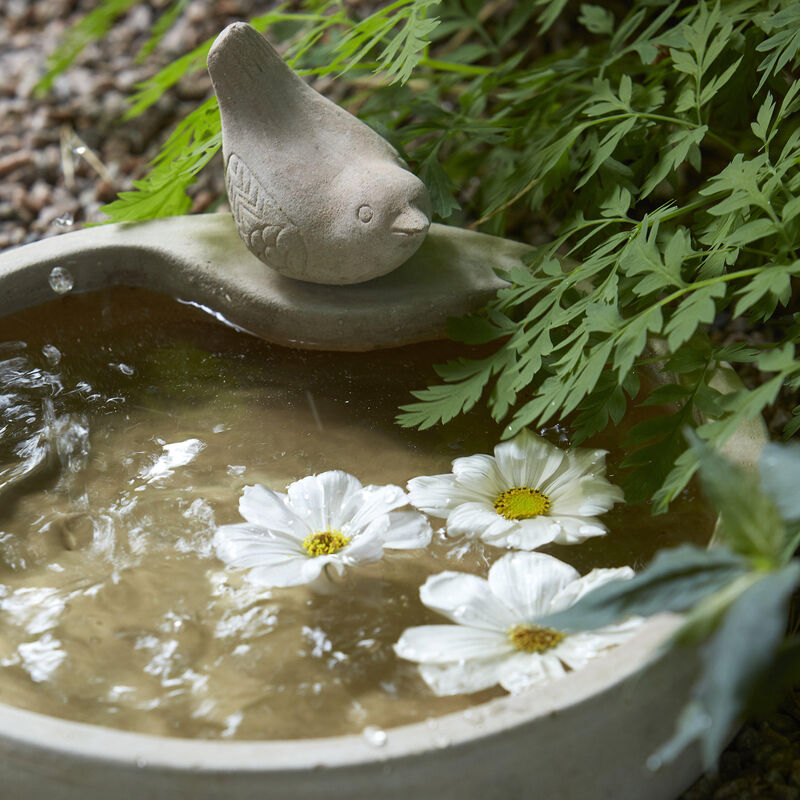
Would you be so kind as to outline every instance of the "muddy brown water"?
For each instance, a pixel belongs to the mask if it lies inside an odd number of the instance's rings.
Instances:
[[[329,736],[423,720],[470,706],[503,693],[499,689],[457,698],[434,698],[411,664],[396,659],[391,646],[407,626],[445,621],[420,605],[418,589],[428,575],[450,568],[484,574],[503,550],[445,539],[440,531],[428,550],[390,553],[381,563],[350,570],[334,594],[319,596],[302,588],[257,590],[216,559],[210,542],[217,525],[240,521],[237,505],[243,486],[257,482],[279,491],[303,475],[341,468],[367,483],[404,485],[412,476],[448,472],[452,458],[493,450],[501,429],[476,410],[448,425],[423,432],[400,429],[393,420],[409,391],[435,381],[430,365],[459,353],[454,344],[438,343],[359,354],[340,354],[282,349],[231,329],[197,308],[143,290],[117,289],[86,295],[71,295],[0,320],[0,489],[0,604],[0,702],[69,719],[153,734],[203,738],[275,739]],[[610,535],[573,547],[551,547],[549,551],[585,572],[595,566],[642,565],[660,548],[688,540],[707,542],[713,521],[708,509],[689,488],[666,516],[652,517],[647,507],[619,507],[605,516]],[[611,450],[608,475],[613,481],[620,458],[608,436],[591,443]],[[545,431],[554,442],[568,444],[567,431],[557,426]],[[48,454],[17,481],[37,451]]]

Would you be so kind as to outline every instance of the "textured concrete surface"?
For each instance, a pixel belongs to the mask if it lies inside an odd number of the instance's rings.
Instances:
[[[171,739],[113,731],[47,717],[0,704],[0,784],[7,796],[38,800],[90,800],[192,797],[198,800],[315,799],[480,800],[536,797],[540,800],[671,800],[701,773],[697,751],[686,751],[669,767],[653,774],[645,767],[646,759],[672,732],[697,670],[693,654],[683,651],[663,654],[660,648],[677,623],[673,617],[651,619],[631,641],[543,690],[501,698],[471,710],[389,730],[385,745],[377,747],[357,736],[282,742],[218,742]],[[446,317],[480,306],[502,283],[491,268],[514,266],[527,249],[521,244],[435,225],[413,259],[388,276],[350,287],[325,287],[298,282],[269,271],[242,246],[229,215],[212,215],[91,229],[28,245],[0,256],[0,313],[8,313],[53,298],[49,277],[54,267],[63,267],[74,277],[74,292],[116,284],[144,286],[203,304],[269,341],[318,348],[364,350],[441,336]],[[763,427],[742,432],[741,451],[755,454],[765,438]]]
[[[118,224],[91,228],[9,250],[0,255],[0,280],[4,281],[0,304],[6,313],[51,299],[54,295],[47,278],[55,266],[63,267],[74,277],[74,291],[87,291],[113,285],[140,286],[204,305],[256,335],[274,343],[304,348],[360,351],[443,338],[447,319],[480,308],[504,283],[493,271],[515,267],[529,247],[497,237],[434,224],[419,250],[397,270],[381,278],[349,286],[324,286],[286,278],[260,262],[242,245],[230,214],[214,214],[171,218],[138,224]]]
[[[404,262],[421,246],[430,225],[431,204],[427,189],[409,170],[395,149],[368,126],[315,91],[296,75],[257,31],[246,23],[233,23],[220,34],[208,56],[208,68],[220,105],[227,191],[236,224],[243,241],[257,257],[283,275],[317,283],[339,285],[357,283],[386,274]]]

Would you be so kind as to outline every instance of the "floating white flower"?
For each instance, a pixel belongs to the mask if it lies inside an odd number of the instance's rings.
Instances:
[[[549,543],[572,544],[606,533],[606,527],[594,516],[607,511],[623,497],[622,490],[604,478],[606,451],[585,449],[564,451],[524,428],[516,437],[495,447],[494,457],[482,454],[456,459],[450,474],[414,478],[408,482],[409,499],[412,505],[434,516],[446,518],[448,535],[482,539],[491,545],[526,550],[532,550]]]
[[[567,633],[537,624],[538,619],[569,607],[589,591],[612,580],[632,577],[633,571],[628,567],[613,569],[596,569],[583,577],[571,566],[552,557],[538,553],[514,552],[501,557],[491,568],[487,580],[466,573],[446,572],[430,577],[419,591],[423,604],[450,618],[456,625],[428,625],[407,629],[394,647],[400,657],[419,663],[421,676],[437,695],[479,692],[498,683],[509,692],[517,692],[560,677],[570,670],[580,669],[591,659],[628,638],[643,620],[636,619],[586,632]]]
[[[395,511],[409,502],[406,493],[399,486],[363,486],[353,475],[337,470],[303,478],[289,485],[285,495],[258,485],[245,487],[238,509],[247,522],[223,526],[216,531],[214,541],[217,556],[229,566],[248,570],[247,580],[264,587],[286,587],[314,582],[326,567],[341,575],[347,566],[377,561],[382,557],[384,548],[411,549],[425,546],[430,542],[432,531],[426,519],[415,511]]]

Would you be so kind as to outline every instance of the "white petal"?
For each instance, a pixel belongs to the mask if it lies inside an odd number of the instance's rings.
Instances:
[[[566,453],[545,439],[524,429],[512,439],[496,446],[494,451],[498,466],[507,484],[507,488],[525,486],[538,489],[552,474],[558,470],[565,458]]]
[[[624,494],[621,488],[610,483],[602,477],[589,476],[565,485],[548,495],[552,503],[551,514],[558,515],[563,514],[581,516],[592,516],[606,512],[616,503],[624,500]]]
[[[554,596],[548,613],[554,613],[572,606],[587,593],[600,586],[616,580],[630,579],[635,574],[629,566],[621,568],[597,568],[580,578],[567,585]]]
[[[396,549],[410,549],[426,547],[430,543],[432,536],[432,529],[426,518],[417,512],[409,511],[396,511],[388,515],[389,526],[382,536],[385,547]]]
[[[468,502],[460,505],[451,512],[447,518],[447,531],[450,536],[465,536],[469,538],[481,538],[492,543],[516,526],[516,521],[508,520],[496,512],[493,507],[481,502]]]
[[[572,669],[580,669],[590,660],[598,656],[629,639],[644,622],[643,618],[633,618],[623,623],[604,627],[596,630],[577,633],[569,635],[560,645],[551,652]]]
[[[477,658],[482,659],[498,656],[513,652],[513,647],[504,634],[460,625],[427,625],[407,629],[394,646],[395,652],[402,658],[420,663],[433,664],[442,664],[458,662]]]
[[[472,456],[459,458],[453,461],[452,468],[457,484],[469,494],[471,500],[484,501],[491,504],[499,494],[511,487],[506,482],[505,484],[494,457],[483,454],[477,454]]]
[[[501,686],[511,693],[518,693],[534,686],[543,684],[563,677],[567,671],[553,651],[542,654],[534,654],[520,653],[505,661],[498,669],[498,675]]]
[[[245,487],[239,502],[239,510],[242,516],[251,524],[272,530],[293,534],[301,539],[305,537],[310,531],[303,519],[298,517],[286,504],[286,496],[272,491],[259,484]]]
[[[407,505],[408,498],[405,492],[401,487],[392,484],[383,486],[367,486],[349,496],[346,503],[342,507],[342,525],[341,529],[345,532],[357,532],[364,529],[375,520],[387,514],[397,508]]]
[[[302,515],[312,529],[318,531],[329,529],[340,529],[347,520],[343,519],[342,511],[349,499],[350,495],[363,489],[361,483],[353,476],[340,470],[334,470],[315,475],[305,477],[291,484],[287,489],[290,505],[295,512]]]
[[[502,602],[516,613],[516,622],[531,621],[550,612],[552,601],[572,583],[579,579],[579,573],[571,566],[551,556],[539,553],[514,552],[504,556],[493,565],[489,572],[488,582],[492,591]]]
[[[504,661],[500,659],[475,659],[456,664],[444,665],[425,664],[419,666],[419,673],[431,689],[439,696],[474,693],[498,684],[498,668]]]
[[[245,523],[223,526],[215,532],[214,543],[217,556],[231,567],[248,568],[261,565],[265,560],[270,562],[287,557],[301,556],[306,557],[301,541],[292,535],[276,531],[270,531]]]
[[[593,517],[574,517],[566,515],[550,516],[551,521],[557,524],[559,530],[552,541],[559,544],[577,544],[588,538],[605,535],[608,529],[597,519]]]
[[[283,560],[270,563],[265,562],[247,572],[244,577],[252,584],[266,588],[277,587],[286,587],[313,583],[319,576],[322,569],[325,565],[323,558],[311,558],[305,555],[301,556],[287,556]]]
[[[549,495],[557,492],[566,486],[587,476],[605,476],[605,456],[607,451],[578,448],[565,453],[565,459],[560,469],[549,479],[543,482],[542,490]]]
[[[380,560],[383,554],[383,538],[374,531],[367,530],[352,541],[338,553],[329,558],[340,560],[345,564],[350,565],[361,563],[371,563]]]
[[[545,515],[517,521],[514,528],[509,531],[502,543],[505,547],[523,550],[533,550],[557,540],[561,532],[561,528],[557,521]]]
[[[411,479],[407,485],[409,501],[413,506],[433,516],[446,519],[450,511],[462,503],[470,501],[472,497],[470,493],[462,487],[458,486],[454,476],[450,474],[425,476]]]
[[[487,581],[474,575],[449,571],[429,577],[420,590],[420,598],[426,606],[446,616],[454,622],[476,628],[503,633],[519,620],[492,592]]]

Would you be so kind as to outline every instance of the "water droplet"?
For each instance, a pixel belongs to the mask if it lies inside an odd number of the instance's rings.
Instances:
[[[52,290],[58,294],[64,294],[72,290],[74,283],[74,279],[69,271],[62,267],[58,266],[53,268],[49,275],[49,284]]]
[[[80,156],[86,153],[87,149],[88,148],[84,145],[77,145],[72,148],[73,153]]]
[[[365,727],[361,734],[368,744],[375,747],[383,747],[387,741],[387,734],[384,730],[377,726],[372,725]]]
[[[439,749],[443,749],[449,746],[450,742],[449,738],[443,735],[435,735],[433,739],[435,748],[436,747]]]
[[[58,348],[50,344],[45,344],[42,349],[42,353],[51,366],[55,366],[59,364],[62,355]]]
[[[109,363],[109,366],[122,374],[126,376],[132,376],[135,372],[134,368],[121,362],[119,363]]]
[[[146,767],[148,763],[146,759],[142,757],[138,757],[135,759],[135,763],[138,768],[144,768]]]
[[[60,216],[55,219],[55,224],[61,227],[71,227],[74,223],[74,216],[70,213],[65,213],[64,215]]]

